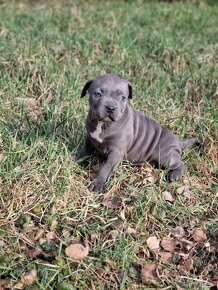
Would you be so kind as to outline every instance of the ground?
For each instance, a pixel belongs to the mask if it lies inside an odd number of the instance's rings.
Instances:
[[[218,60],[218,6],[216,1],[116,1],[8,1],[0,0],[0,198],[0,289],[186,289],[217,289],[218,277],[218,227],[217,178]],[[131,104],[137,109],[146,113],[184,138],[196,136],[206,144],[203,152],[193,148],[184,152],[183,159],[187,167],[187,174],[177,182],[169,184],[164,179],[164,172],[147,166],[135,167],[124,161],[109,179],[104,194],[90,193],[87,188],[102,160],[95,155],[84,168],[74,162],[75,155],[85,136],[84,122],[88,107],[88,98],[80,99],[80,93],[87,79],[104,73],[114,73],[130,81],[134,88]],[[76,261],[71,259],[74,255],[78,256]]]

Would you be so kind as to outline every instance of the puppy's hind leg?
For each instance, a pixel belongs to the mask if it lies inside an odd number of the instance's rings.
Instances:
[[[168,171],[166,175],[166,180],[169,182],[173,182],[179,180],[180,177],[184,174],[186,169],[184,164],[181,160],[181,156],[179,152],[175,151],[176,152],[173,152],[171,156],[170,155]]]
[[[93,152],[94,151],[94,147],[90,140],[86,137],[85,142],[81,149],[80,150],[77,154],[75,158],[75,162],[76,161],[79,163],[83,163],[84,159],[88,158]]]

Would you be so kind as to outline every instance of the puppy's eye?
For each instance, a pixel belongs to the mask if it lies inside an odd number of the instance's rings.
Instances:
[[[120,96],[121,103],[122,101],[123,103],[126,99],[126,97],[122,95],[123,96]]]
[[[96,91],[98,92],[95,92],[95,96],[99,98],[100,96],[101,98],[102,94],[100,91]]]

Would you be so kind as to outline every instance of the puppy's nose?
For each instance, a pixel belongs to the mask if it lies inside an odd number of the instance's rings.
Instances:
[[[115,111],[116,107],[117,106],[111,104],[109,105],[104,106],[106,107],[106,111],[109,113],[113,113]]]

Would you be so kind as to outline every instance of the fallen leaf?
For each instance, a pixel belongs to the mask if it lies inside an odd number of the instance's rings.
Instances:
[[[89,246],[87,242],[85,245],[85,248],[83,245],[79,244],[72,244],[65,249],[65,254],[70,258],[73,260],[79,260],[83,259],[88,256],[89,250]]]
[[[129,234],[133,234],[137,233],[137,230],[128,226],[126,232]]]
[[[105,261],[110,267],[115,268],[115,261],[111,259],[107,258],[106,257]]]
[[[146,253],[145,249],[139,249],[138,253],[137,251],[137,256],[141,259],[148,259],[149,258],[149,254],[147,253]]]
[[[143,174],[144,176],[145,174],[145,178],[143,180],[143,184],[147,184],[147,182],[153,183],[158,179],[158,175],[150,165],[146,164],[145,165],[141,167]]]
[[[5,241],[1,240],[0,241],[0,248],[3,248],[5,245],[6,247],[6,245]]]
[[[174,235],[176,237],[185,237],[186,236],[186,232],[183,227],[179,226],[171,230],[172,235]]]
[[[6,279],[0,279],[0,289],[3,290],[8,289],[12,289],[12,279],[8,278],[4,278]]]
[[[157,269],[156,265],[152,263],[147,263],[149,264],[145,264],[142,268],[141,273],[142,282],[145,284],[153,284],[154,281],[155,283],[155,280],[158,280]]]
[[[149,237],[147,240],[147,242],[148,248],[152,251],[157,251],[159,248],[160,241],[158,240],[156,236],[151,236],[153,237]]]
[[[120,207],[122,203],[122,199],[117,197],[107,197],[103,199],[101,203],[102,204],[107,207],[109,208],[116,209],[114,208],[118,208]]]
[[[111,224],[114,228],[119,230],[123,229],[124,225],[124,221],[122,219],[118,218],[114,220]]]
[[[161,252],[159,253],[161,261],[164,262],[169,261],[172,257],[172,253],[170,252]]]
[[[42,229],[38,229],[34,237],[34,241],[40,240],[40,237],[41,239],[44,234],[44,230]]]
[[[18,101],[22,103],[24,107],[28,109],[30,111],[32,111],[38,109],[38,104],[37,100],[33,99],[34,98],[30,98],[26,97],[28,98],[17,98]]]
[[[126,219],[125,214],[125,209],[123,209],[122,211],[121,209],[120,216],[123,221],[127,220]]]
[[[29,120],[32,122],[36,122],[38,119],[38,114],[36,112],[32,111],[31,110],[28,114]]]
[[[206,240],[207,240],[207,236],[206,235],[202,230],[196,229],[193,234],[192,236],[195,241],[198,242],[202,242]]]
[[[190,259],[187,259],[183,265],[181,265],[180,269],[185,270],[183,271],[191,272],[189,271],[193,270],[193,259],[189,258]]]
[[[32,259],[36,258],[42,254],[42,250],[41,249],[33,248],[35,249],[28,250],[26,253],[27,258]]]
[[[118,270],[117,275],[119,282],[121,282],[123,280],[125,273],[124,271],[119,271]]]
[[[31,285],[36,281],[38,277],[37,278],[37,274],[36,270],[31,270],[31,271],[24,273],[21,277],[21,282],[26,285]]]
[[[13,289],[17,289],[21,290],[24,289],[24,284],[20,282],[17,283],[13,285]]]
[[[175,240],[175,239],[168,237],[164,237],[161,242],[161,245],[163,249],[169,252],[173,252],[176,247],[177,243]]]
[[[99,235],[96,233],[92,233],[90,237],[91,241],[93,242],[99,238]]]
[[[184,194],[182,193],[186,190],[189,190],[189,186],[187,185],[183,186],[182,186],[178,188],[177,188],[176,192],[179,194]]]
[[[165,201],[173,202],[174,200],[174,199],[170,192],[166,191],[162,192],[162,194],[164,198]]]
[[[158,179],[158,175],[154,172],[150,172],[152,173],[148,173],[148,176],[147,174],[146,178],[143,179],[143,184],[146,184],[147,182],[147,181],[151,183],[153,183]]]
[[[176,192],[181,195],[187,198],[191,198],[191,194],[192,195],[190,190],[189,189],[189,185],[185,185],[183,186],[182,186],[178,188],[177,188]]]
[[[56,229],[56,228],[58,224],[59,223],[55,220],[52,220],[50,228],[51,231]]]
[[[47,240],[53,240],[55,237],[55,232],[53,231],[49,231],[51,232],[46,233],[46,236]]]
[[[111,238],[114,240],[116,240],[117,236],[118,238],[119,232],[118,230],[111,230],[110,233]]]
[[[90,283],[91,281],[91,288],[92,290],[96,290],[96,288],[94,283],[91,279]]]

